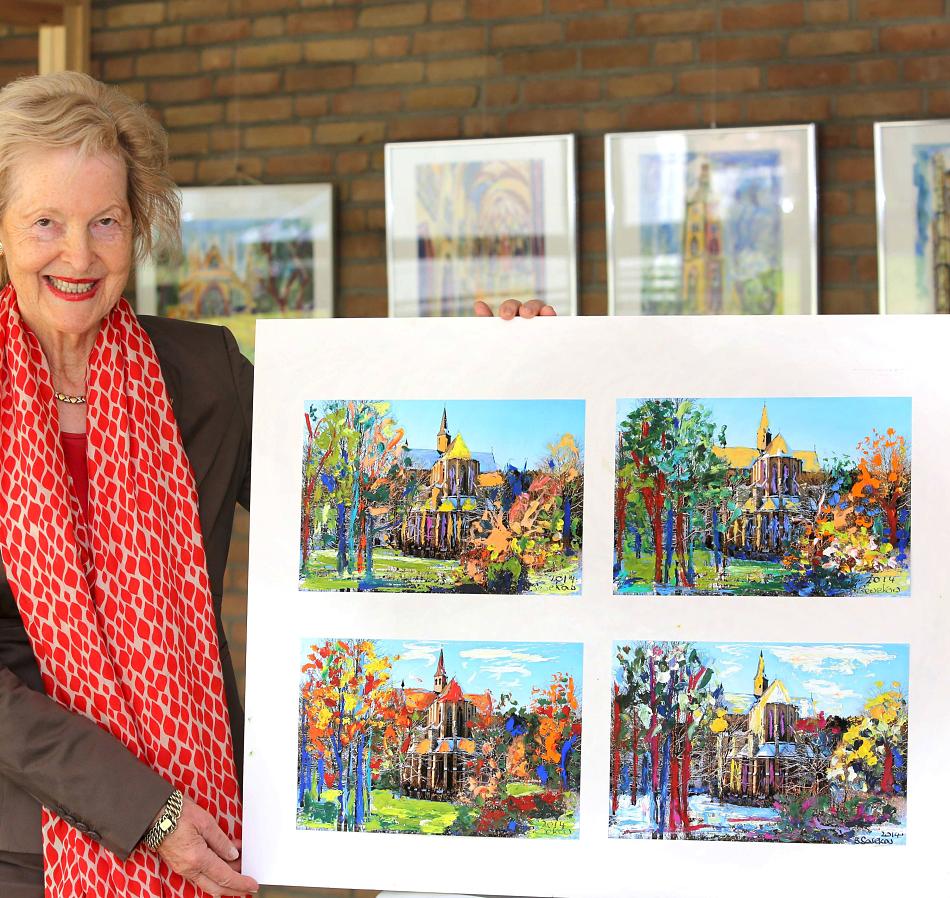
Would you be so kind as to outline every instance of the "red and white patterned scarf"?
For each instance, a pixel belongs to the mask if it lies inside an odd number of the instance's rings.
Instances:
[[[38,341],[21,320],[14,290],[9,285],[0,295],[0,551],[48,693],[64,707],[87,716],[124,743],[129,750],[210,812],[232,839],[240,836],[240,802],[193,473],[184,451],[154,348],[128,304],[122,299],[103,321],[89,361],[87,388],[89,519],[84,526],[65,463],[51,378]],[[46,894],[49,898],[192,896],[203,894],[142,847],[125,862],[44,808],[43,823]]]

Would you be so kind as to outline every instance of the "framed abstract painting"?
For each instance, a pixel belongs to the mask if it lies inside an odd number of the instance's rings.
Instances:
[[[609,304],[610,314],[816,314],[817,306],[815,131],[813,125],[612,134],[605,136]]]
[[[232,330],[244,354],[254,360],[254,327],[258,318],[332,317],[333,301],[332,186],[324,184],[289,184],[285,185],[251,185],[186,188],[182,190],[182,253],[139,264],[137,271],[137,310],[142,313],[222,324]]]
[[[950,120],[879,123],[875,124],[875,149],[880,311],[884,313],[905,313],[950,312]]]
[[[574,135],[389,144],[385,150],[389,317],[438,317],[471,315],[476,300],[483,300],[494,308],[505,299],[543,299],[563,315],[576,313]]]

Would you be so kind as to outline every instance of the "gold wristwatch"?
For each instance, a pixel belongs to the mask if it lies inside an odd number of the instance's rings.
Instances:
[[[184,797],[181,791],[176,789],[167,800],[158,818],[141,839],[142,844],[154,852],[161,844],[177,827],[182,812]]]

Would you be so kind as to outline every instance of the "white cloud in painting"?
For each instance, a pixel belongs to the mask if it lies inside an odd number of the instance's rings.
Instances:
[[[725,655],[736,657],[744,657],[747,655],[749,647],[744,645],[728,644],[715,646],[720,652]]]
[[[816,645],[791,645],[785,646],[773,645],[768,648],[778,659],[802,671],[813,674],[832,673],[843,675],[853,675],[859,668],[866,668],[875,663],[894,660],[895,656],[878,646]]]
[[[438,654],[441,648],[440,644],[430,643],[417,643],[411,642],[406,644],[404,649],[399,652],[400,660],[404,662],[415,661],[424,661],[429,664],[434,665],[437,660]]]
[[[497,680],[506,677],[514,675],[519,677],[526,677],[530,676],[530,672],[525,666],[514,664],[499,664],[495,665],[486,665],[483,669],[484,672],[492,676]]]
[[[721,682],[725,682],[729,678],[741,671],[742,665],[732,662],[726,662],[714,666],[715,673]]]
[[[519,662],[523,664],[531,664],[551,662],[554,658],[512,649],[500,648],[483,647],[460,651],[460,657],[484,661],[506,661]]]
[[[841,712],[845,699],[860,698],[859,694],[853,690],[845,688],[839,684],[832,681],[819,679],[812,679],[803,682],[803,686],[815,698],[817,706],[833,712]]]

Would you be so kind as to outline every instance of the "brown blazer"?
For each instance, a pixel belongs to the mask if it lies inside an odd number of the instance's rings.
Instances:
[[[44,805],[125,860],[173,789],[171,785],[128,752],[120,742],[83,716],[68,711],[45,696],[37,664],[0,561],[0,852],[41,853],[40,804]],[[174,412],[197,483],[201,527],[205,545],[237,765],[243,759],[243,716],[231,659],[221,622],[222,588],[236,502],[249,505],[252,388],[253,368],[239,351],[232,335],[225,328],[144,316],[140,320],[155,346]]]

